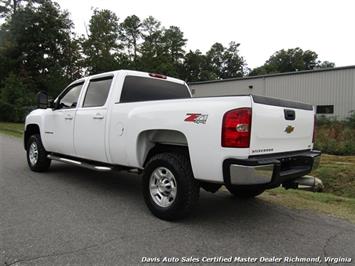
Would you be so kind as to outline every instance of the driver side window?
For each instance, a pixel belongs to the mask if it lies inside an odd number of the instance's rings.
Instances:
[[[58,105],[58,109],[69,109],[76,108],[78,100],[83,83],[79,84],[77,84],[70,88],[60,99]]]

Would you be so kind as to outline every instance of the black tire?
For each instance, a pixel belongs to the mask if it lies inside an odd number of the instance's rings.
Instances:
[[[51,161],[51,160],[47,158],[47,153],[43,146],[40,135],[39,134],[35,134],[31,136],[30,136],[28,141],[27,144],[27,161],[29,166],[32,171],[38,172],[42,172],[46,171],[50,167]],[[36,145],[38,153],[38,156],[36,162],[31,162],[30,155],[31,146],[32,144]]]
[[[230,186],[226,186],[229,192],[235,196],[235,197],[243,199],[253,198],[261,194],[266,190],[262,188],[259,188],[247,187],[232,185],[228,185]]]
[[[199,196],[199,184],[193,175],[188,155],[184,153],[167,152],[154,155],[147,163],[143,175],[143,193],[145,202],[151,212],[160,219],[167,220],[174,220],[186,217],[197,203]],[[170,206],[166,207],[162,207],[157,204],[153,198],[150,191],[150,182],[153,172],[161,168],[168,169],[173,175],[176,181],[176,195]]]

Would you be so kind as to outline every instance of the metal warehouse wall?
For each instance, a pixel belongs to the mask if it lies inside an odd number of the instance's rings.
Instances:
[[[346,68],[338,68],[328,71],[313,71],[291,74],[269,76],[265,76],[257,78],[235,79],[233,80],[190,84],[194,97],[225,95],[248,94],[254,94],[287,99],[309,103],[313,105],[334,105],[334,113],[328,116],[335,116],[340,119],[348,118],[350,110],[355,110],[355,67],[348,67]]]

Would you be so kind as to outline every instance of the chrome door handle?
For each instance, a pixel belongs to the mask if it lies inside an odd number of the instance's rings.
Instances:
[[[100,120],[104,119],[104,116],[100,114],[96,114],[93,118],[93,119],[97,119]]]
[[[70,115],[68,115],[63,119],[68,120],[73,120],[73,117]]]

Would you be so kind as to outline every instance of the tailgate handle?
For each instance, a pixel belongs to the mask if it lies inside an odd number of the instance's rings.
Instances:
[[[284,109],[284,115],[286,120],[295,120],[295,111],[290,109]]]

